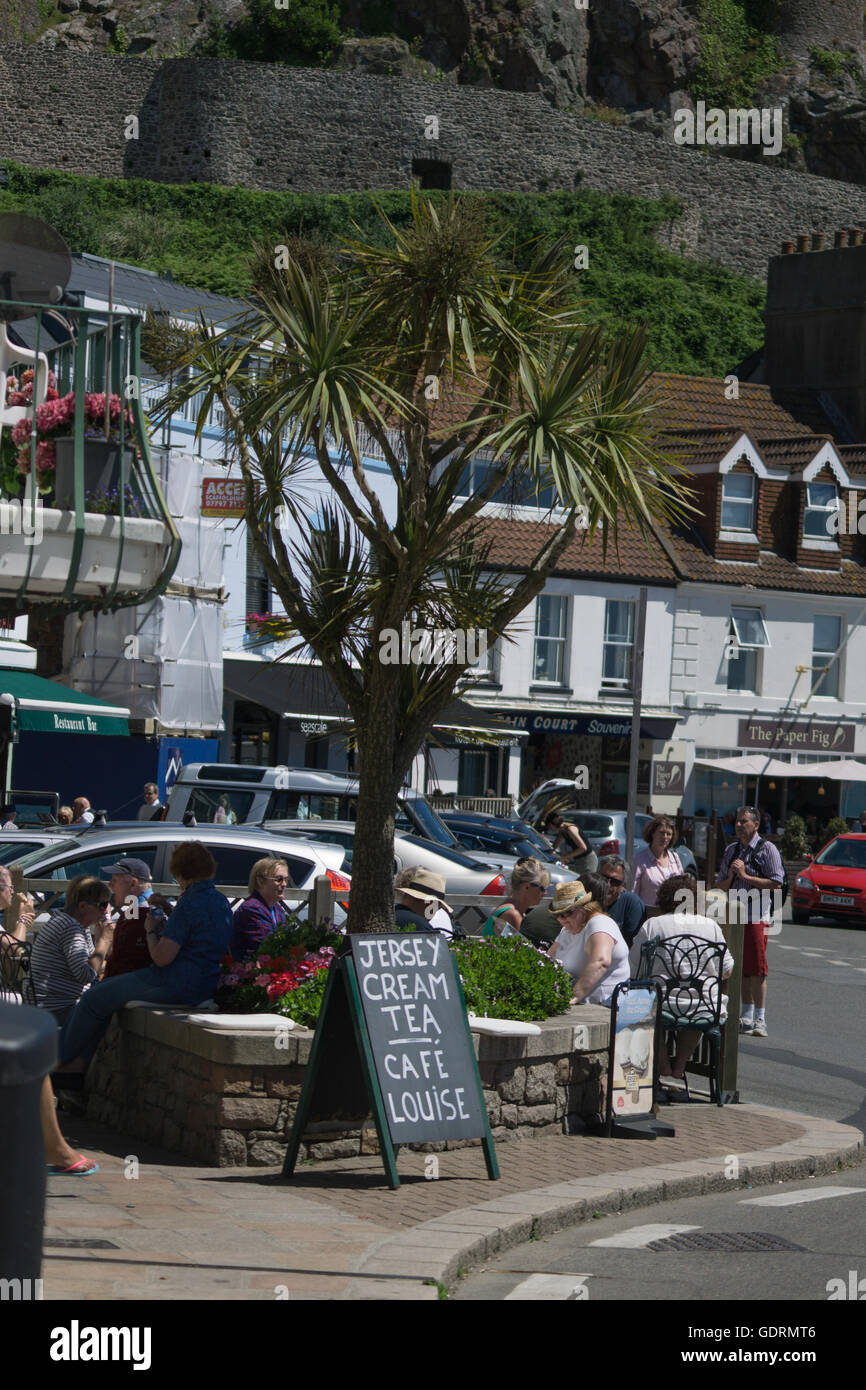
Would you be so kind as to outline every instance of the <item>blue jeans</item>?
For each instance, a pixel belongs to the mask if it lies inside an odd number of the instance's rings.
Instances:
[[[97,983],[87,990],[75,1006],[60,1035],[60,1061],[63,1065],[81,1056],[89,1062],[104,1034],[114,1012],[120,1009],[130,1000],[142,1000],[156,1004],[188,1004],[193,1007],[208,997],[207,993],[197,992],[194,997],[181,998],[182,991],[177,986],[153,980],[154,967],[146,967],[141,970],[125,974]]]

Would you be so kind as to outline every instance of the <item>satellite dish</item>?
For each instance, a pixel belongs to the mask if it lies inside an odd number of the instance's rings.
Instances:
[[[34,305],[59,304],[71,274],[71,255],[66,242],[55,230],[42,220],[17,213],[0,213],[0,323],[32,317]]]

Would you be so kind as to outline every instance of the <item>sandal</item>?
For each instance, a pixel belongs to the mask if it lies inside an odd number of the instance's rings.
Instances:
[[[79,1155],[78,1159],[70,1165],[65,1167],[60,1165],[47,1164],[49,1175],[55,1175],[87,1176],[99,1172],[99,1165],[95,1161],[88,1159],[83,1155]]]

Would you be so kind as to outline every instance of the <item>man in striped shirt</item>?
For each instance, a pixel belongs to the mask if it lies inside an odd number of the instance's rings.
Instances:
[[[31,958],[31,974],[39,1006],[52,1012],[60,1025],[64,1024],[83,993],[102,976],[106,959],[111,949],[114,927],[107,914],[111,897],[108,884],[92,876],[80,876],[71,882],[66,891],[66,907],[53,912],[47,923],[39,931],[34,942]]]

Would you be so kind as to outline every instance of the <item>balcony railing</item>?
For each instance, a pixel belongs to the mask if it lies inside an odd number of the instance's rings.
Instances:
[[[51,311],[34,304],[32,317],[17,322],[16,329],[30,346],[23,348],[9,342],[4,325],[0,325],[0,511],[0,599],[22,608],[35,602],[58,603],[67,609],[115,609],[147,602],[164,591],[178,563],[181,541],[165,502],[153,464],[141,394],[139,317],[123,312],[107,315],[64,305],[62,312],[73,328],[68,342],[57,343],[55,315],[50,333],[44,317]],[[57,385],[49,389],[51,371]],[[21,380],[28,370],[33,381]]]

